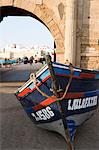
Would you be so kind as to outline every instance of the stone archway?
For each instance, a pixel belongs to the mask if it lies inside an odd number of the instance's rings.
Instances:
[[[10,6],[14,8],[12,9],[16,8],[24,10],[31,13],[32,14],[36,16],[39,20],[40,21],[48,28],[52,35],[54,39],[56,46],[56,51],[57,55],[59,53],[64,53],[64,38],[59,26],[58,25],[57,21],[54,16],[55,16],[55,15],[52,9],[48,8],[43,2],[42,4],[42,0],[1,0],[0,2],[0,6],[1,8],[5,6],[6,6],[6,8]],[[62,62],[60,58],[57,60]]]

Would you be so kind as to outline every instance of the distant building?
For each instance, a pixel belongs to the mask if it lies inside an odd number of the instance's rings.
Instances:
[[[0,58],[6,58],[13,59],[22,58],[26,56],[29,58],[32,56],[35,57],[35,55],[39,57],[42,57],[40,56],[44,53],[41,52],[49,52],[47,51],[51,52],[52,49],[47,46],[43,45],[41,46],[37,45],[31,46],[30,47],[26,46],[19,44],[21,45],[15,44],[11,44],[7,45],[4,49],[4,51],[2,50],[0,54]]]

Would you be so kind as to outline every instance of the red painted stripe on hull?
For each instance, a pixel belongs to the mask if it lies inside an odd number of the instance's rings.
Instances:
[[[31,89],[28,88],[24,89],[20,94],[19,92],[18,97],[22,97],[28,93],[31,92]]]
[[[50,96],[52,97],[48,98],[47,99],[43,101],[39,104],[33,107],[34,110],[38,110],[46,106],[47,106],[56,101],[56,96]]]
[[[82,78],[95,78],[96,75],[94,74],[85,73],[81,73],[80,76]]]
[[[70,78],[70,73],[69,75],[56,73],[57,76],[66,77]],[[74,76],[73,74],[73,78],[81,79],[80,78],[79,76]]]
[[[80,76],[81,77],[77,76],[79,77],[73,76],[73,78],[83,78],[81,79],[86,78],[95,78],[95,74],[81,73]],[[20,97],[21,97],[25,96],[28,92],[32,92],[36,90],[36,88],[33,88],[32,90],[28,88],[26,88],[26,89],[17,95]],[[42,82],[37,85],[39,86],[43,85],[41,84],[48,80],[51,76],[50,75],[48,76],[43,80],[42,81]],[[69,79],[70,75],[58,74],[55,75],[60,76],[68,77]]]
[[[32,90],[28,88],[25,89],[17,95],[20,97],[21,97],[25,96],[28,92],[30,93],[36,90],[36,88],[33,88]],[[43,80],[41,81],[43,82],[38,83],[37,86],[39,87],[40,86],[51,77],[50,75],[48,76]]]
[[[39,104],[33,107],[34,110],[36,111],[40,109],[53,103],[56,102],[56,98],[57,100],[56,96],[52,96],[43,101]],[[67,99],[70,98],[79,98],[84,96],[84,93],[68,93],[65,98]],[[61,95],[62,95],[62,94],[61,93]]]

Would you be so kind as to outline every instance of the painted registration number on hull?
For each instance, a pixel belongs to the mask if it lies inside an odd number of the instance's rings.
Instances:
[[[69,99],[68,104],[68,110],[77,110],[86,108],[91,107],[93,107],[97,105],[98,101],[98,96],[94,96],[92,97],[88,97],[81,99],[82,98],[78,99],[74,99],[73,101]]]
[[[32,117],[35,118],[36,121],[47,120],[52,119],[50,118],[54,117],[55,114],[54,113],[49,106],[44,109],[42,109],[38,111],[35,113],[31,113]]]

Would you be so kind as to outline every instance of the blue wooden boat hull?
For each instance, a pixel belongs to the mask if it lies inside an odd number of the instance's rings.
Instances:
[[[54,96],[52,89],[52,83],[50,73],[47,65],[45,65],[40,71],[36,73],[37,82],[37,86],[39,87],[42,92],[46,93],[49,97],[44,96],[36,89],[35,85],[31,79],[26,82],[22,87],[17,90],[16,95],[19,101],[22,105],[27,114],[32,121],[40,127],[59,132],[61,134],[65,137],[65,135],[62,121],[62,117],[57,104],[57,100],[56,96]],[[74,68],[72,82],[64,99],[59,101],[61,105],[62,109],[62,111],[64,111],[66,122],[65,122],[67,127],[68,127],[71,142],[75,141],[74,140],[74,136],[76,131],[76,128],[91,117],[95,112],[98,106],[99,96],[99,71],[89,70],[85,70],[77,68]],[[63,64],[57,63],[53,63],[53,67],[55,72],[56,78],[59,84],[59,92],[60,96],[62,96],[68,83],[70,76],[70,71],[69,67]]]

